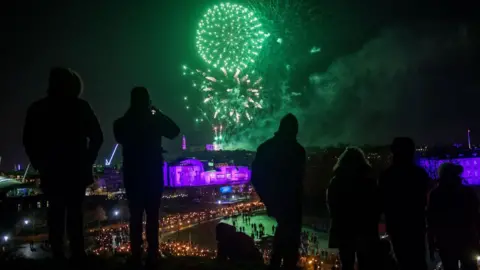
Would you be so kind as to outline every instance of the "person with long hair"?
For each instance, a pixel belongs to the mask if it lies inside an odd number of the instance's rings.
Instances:
[[[327,190],[327,202],[329,210],[331,222],[329,245],[330,248],[338,248],[339,252],[342,269],[351,270],[355,269],[355,254],[357,258],[359,269],[375,269],[374,259],[373,259],[379,239],[378,226],[380,214],[377,201],[377,187],[375,179],[370,177],[371,167],[362,150],[355,147],[348,147],[339,158],[337,163],[334,167],[334,175]]]
[[[477,230],[479,210],[479,201],[474,191],[469,187],[463,185],[461,175],[463,171],[463,166],[450,163],[443,163],[439,169],[439,174],[438,187],[431,192],[428,210],[428,217],[429,233],[433,239],[433,243],[438,250],[444,270],[457,270],[459,261],[464,270],[477,270],[476,254],[477,256],[479,239]]]

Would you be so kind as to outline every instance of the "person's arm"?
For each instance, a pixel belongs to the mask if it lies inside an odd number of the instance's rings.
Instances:
[[[473,221],[474,230],[475,230],[477,236],[480,235],[480,215],[479,211],[480,205],[479,200],[476,194],[472,189],[468,188],[467,191],[468,201],[469,207],[471,210],[470,215],[472,215]]]
[[[330,191],[330,187],[327,187],[326,192],[326,203],[327,209],[331,217],[331,213],[330,198],[331,198],[330,195],[331,197]]]
[[[266,182],[268,182],[268,175],[266,175],[266,168],[267,164],[265,164],[264,155],[264,148],[261,144],[257,149],[255,157],[252,163],[251,178],[251,182],[256,192],[264,204],[269,205],[270,202],[268,196],[268,190],[265,190],[265,186],[267,186]]]
[[[113,125],[113,131],[115,140],[118,144],[123,145],[125,141],[125,137],[124,132],[122,126],[122,121],[123,120],[119,119],[115,121]]]
[[[436,222],[437,222],[436,218],[438,214],[437,204],[435,196],[431,196],[430,199],[427,209],[427,240],[429,252],[429,256],[432,261],[435,260],[435,230]]]
[[[378,188],[377,192],[378,192],[377,196],[379,204],[378,207],[379,207],[380,215],[385,214],[386,206],[385,198],[386,194],[387,191],[385,186],[387,181],[388,176],[387,176],[386,172],[382,172],[378,180]]]
[[[33,168],[37,170],[40,170],[42,166],[41,164],[42,160],[37,138],[35,132],[42,132],[39,130],[37,130],[38,119],[36,119],[37,112],[35,110],[33,105],[28,109],[26,118],[23,129],[23,138],[22,138],[25,151],[28,157]]]
[[[300,146],[298,151],[297,158],[298,161],[297,166],[295,174],[296,178],[295,180],[298,181],[297,186],[296,194],[297,198],[303,198],[304,192],[304,183],[306,171],[306,153],[305,149],[301,146]]]
[[[424,193],[425,191],[425,209],[427,208],[428,204],[428,202],[431,190],[433,189],[433,182],[429,175],[428,174],[424,169],[421,169],[422,178]]]
[[[373,178],[369,178],[370,191],[369,193],[371,197],[369,201],[370,203],[369,207],[372,209],[373,219],[374,217],[377,224],[377,228],[380,222],[381,218],[380,198],[378,185],[377,180]]]
[[[332,178],[327,188],[326,193],[326,199],[327,209],[329,212],[330,218],[334,217],[337,213],[338,205],[338,197],[336,188],[337,190],[336,177]]]
[[[300,169],[299,174],[300,172],[299,178],[302,182],[302,184],[306,173],[306,152],[304,148],[302,147],[301,146],[300,157]]]
[[[93,165],[98,156],[98,153],[103,143],[103,133],[100,126],[99,122],[94,112],[88,103],[85,103],[85,108],[86,134],[89,139],[88,156],[89,162]]]
[[[158,128],[161,132],[161,135],[169,139],[173,139],[179,135],[180,133],[180,129],[176,123],[169,117],[162,113],[161,111],[154,107],[153,109],[157,112],[154,115],[154,116],[157,122]]]

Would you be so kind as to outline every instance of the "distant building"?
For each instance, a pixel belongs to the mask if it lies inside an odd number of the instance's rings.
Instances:
[[[108,192],[115,192],[120,190],[123,189],[123,179],[122,175],[120,171],[114,168],[108,167],[104,167],[103,170],[103,174],[100,175],[98,181],[99,188],[103,189]]]
[[[454,163],[462,166],[464,169],[462,176],[466,185],[476,186],[480,185],[480,157],[473,156],[471,157],[465,157],[443,158],[439,159],[435,158],[423,158],[419,160],[419,165],[425,169],[432,179],[438,179],[438,170],[441,164],[448,162]]]
[[[220,185],[229,185],[244,184],[250,181],[251,172],[248,166],[239,166],[229,163],[212,163],[203,161],[196,159],[186,159],[169,164],[168,169],[168,174],[167,185],[171,187],[199,186]]]

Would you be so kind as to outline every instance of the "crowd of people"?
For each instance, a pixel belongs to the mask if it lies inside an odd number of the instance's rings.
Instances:
[[[362,150],[355,147],[348,147],[340,157],[333,169],[334,176],[329,185],[327,193],[327,202],[331,219],[329,248],[338,248],[342,269],[355,269],[355,264],[360,269],[427,269],[426,251],[427,219],[428,227],[430,256],[433,260],[437,248],[445,270],[458,269],[459,262],[465,270],[477,269],[478,235],[478,199],[471,189],[463,185],[461,175],[464,169],[458,165],[447,163],[440,168],[438,186],[435,186],[424,169],[418,166],[415,161],[415,145],[413,139],[406,137],[398,137],[391,144],[392,165],[379,176],[372,175],[371,167]],[[302,181],[305,170],[305,149],[297,142],[298,120],[291,114],[283,118],[277,133],[258,148],[255,160],[252,166],[252,183],[267,209],[268,214],[277,220],[278,226],[275,235],[270,268],[279,269],[282,261],[285,269],[295,269],[298,259],[298,251],[300,246],[301,224]],[[395,264],[392,263],[379,236],[379,225],[382,214],[385,218],[385,224],[393,249]],[[378,258],[380,253],[389,258]]]
[[[186,225],[192,225],[225,217],[234,217],[247,215],[251,215],[255,211],[264,210],[264,205],[260,202],[249,202],[247,203],[238,203],[227,206],[222,207],[215,209],[211,209],[202,211],[192,212],[170,215],[165,216],[160,219],[160,228],[162,231],[169,230],[174,230],[180,227],[184,227]]]
[[[396,260],[400,269],[426,269],[426,245],[427,221],[431,255],[438,249],[445,270],[457,269],[458,261],[465,270],[476,269],[476,258],[472,255],[477,248],[478,200],[470,189],[462,185],[461,176],[462,168],[453,164],[445,164],[440,171],[439,185],[431,192],[430,203],[427,198],[432,185],[427,173],[414,163],[415,145],[411,138],[396,138],[392,144],[393,163],[381,176],[372,176],[370,167],[361,149],[350,147],[339,157],[327,194],[331,222],[329,247],[339,249],[342,269],[353,269],[357,260],[359,269],[386,269],[374,257],[381,247],[378,230],[379,216],[384,215]],[[23,133],[23,143],[32,166],[40,173],[41,187],[50,204],[48,212],[49,240],[54,258],[61,260],[65,258],[63,247],[66,220],[72,260],[79,263],[84,262],[85,252],[83,238],[82,205],[86,187],[93,182],[92,169],[103,141],[103,133],[98,120],[89,104],[81,98],[83,83],[78,73],[68,68],[55,68],[51,70],[46,97],[32,104],[28,110]],[[115,138],[122,148],[124,184],[130,212],[129,229],[131,264],[140,265],[143,251],[143,214],[146,213],[147,264],[155,267],[159,257],[159,210],[163,189],[163,159],[162,137],[173,139],[180,133],[180,129],[172,120],[153,105],[147,89],[143,87],[136,87],[131,91],[130,108],[112,125]],[[287,114],[281,121],[278,131],[258,148],[252,167],[252,183],[266,208],[268,215],[276,219],[278,225],[275,230],[269,269],[297,269],[302,230],[302,201],[306,156],[305,149],[297,141],[298,121],[293,114]],[[69,190],[65,192],[64,175],[70,175]],[[176,226],[183,221],[173,218],[165,226]],[[255,227],[259,237],[265,233],[265,228]]]
[[[461,175],[464,170],[461,166],[449,163],[443,164],[439,170],[439,178],[437,183],[433,183],[425,171],[415,164],[415,145],[411,138],[396,138],[390,147],[393,155],[392,165],[376,179],[371,173],[371,167],[360,148],[348,147],[340,157],[334,169],[334,176],[329,186],[327,199],[331,218],[330,245],[338,249],[343,269],[354,269],[356,256],[359,269],[406,269],[427,269],[427,249],[426,234],[430,240],[428,244],[431,259],[434,260],[437,249],[445,270],[458,269],[459,262],[464,270],[477,269],[477,259],[475,255],[478,251],[478,200],[472,189],[463,185]],[[383,250],[388,245],[382,245],[379,239],[378,225],[382,214],[385,218],[386,229],[390,239],[397,264],[392,264],[388,257],[378,261],[378,254],[388,254]]]
[[[171,215],[166,216],[160,219],[160,230],[162,234],[174,232],[205,222],[213,221],[222,218],[229,218],[233,217],[251,215],[254,211],[258,211],[264,209],[263,203],[257,202],[250,202],[248,203],[239,203],[215,209],[193,212]],[[129,224],[113,228],[103,229],[97,232],[95,236],[95,244],[93,248],[93,253],[97,254],[114,253],[124,253],[130,250],[130,235]],[[194,254],[204,255],[212,252],[208,249],[191,248],[185,249],[183,244],[172,244],[177,242],[171,242],[167,245],[161,245],[160,248],[164,254],[171,254],[177,256],[184,254],[191,256]],[[177,250],[183,250],[185,251],[173,253],[165,251],[164,249],[170,249],[174,245]],[[148,244],[144,236],[142,238],[145,248]]]
[[[238,216],[232,217],[232,223],[233,227],[240,232],[245,233],[247,233],[245,225],[246,226],[250,226],[251,231],[250,235],[252,239],[257,240],[255,239],[260,239],[266,236],[265,229],[264,225],[261,223],[253,223],[251,222],[252,214],[250,213],[248,214],[243,214]],[[272,234],[274,234],[275,229],[275,225],[272,225]],[[237,223],[240,218],[243,222],[241,225]],[[238,227],[236,226],[239,225]]]

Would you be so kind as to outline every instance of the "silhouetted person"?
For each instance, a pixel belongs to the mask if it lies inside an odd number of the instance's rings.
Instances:
[[[241,232],[236,232],[235,227],[224,223],[219,223],[216,227],[217,253],[217,258],[220,260],[230,260],[234,262],[246,262],[262,264],[263,262],[262,256],[260,252],[256,247],[253,238],[252,238]]]
[[[380,176],[379,184],[382,207],[385,217],[386,229],[391,239],[392,244],[400,269],[422,270],[426,269],[426,256],[425,243],[426,223],[425,225],[426,212],[427,194],[430,180],[425,170],[415,164],[415,146],[412,139],[403,137],[401,138],[395,138],[391,146],[391,150],[393,155],[392,165]]]
[[[376,267],[375,262],[379,240],[378,225],[380,217],[380,209],[378,203],[378,193],[376,180],[369,177],[371,172],[371,168],[361,149],[353,147],[349,147],[343,152],[334,168],[334,176],[331,181],[327,191],[327,202],[331,220],[330,237],[329,248],[339,248],[340,261],[342,265],[342,269],[349,270],[353,270],[355,263],[355,257],[357,257],[360,270],[365,269],[373,269]]]
[[[430,197],[428,213],[428,217],[429,233],[432,234],[435,244],[439,251],[444,270],[449,270],[458,269],[458,263],[460,260],[463,270],[477,270],[476,255],[478,251],[478,229],[477,231],[479,203],[478,199],[474,191],[469,187],[463,186],[461,175],[463,171],[463,166],[447,163],[443,163],[439,170],[439,186],[431,192]]]
[[[259,196],[266,206],[268,214],[276,219],[278,224],[275,233],[272,255],[270,265],[271,269],[278,269],[283,258],[284,269],[295,269],[298,259],[298,252],[300,244],[300,239],[302,219],[302,211],[303,180],[305,169],[306,156],[304,148],[298,143],[296,138],[298,131],[298,122],[296,118],[293,114],[288,114],[280,121],[280,127],[273,137],[262,144],[258,147],[255,159],[252,165],[252,183]]]
[[[114,134],[117,141],[123,148],[123,167],[124,185],[129,203],[130,217],[130,237],[133,263],[140,263],[142,252],[142,218],[145,210],[146,216],[146,231],[148,246],[148,262],[154,263],[158,258],[159,242],[158,238],[159,220],[159,209],[164,186],[163,175],[163,159],[162,136],[171,139],[175,138],[180,132],[179,127],[169,118],[151,104],[150,97],[147,89],[143,87],[136,87],[131,92],[131,100],[130,107],[124,116],[114,122]]]
[[[103,140],[102,132],[98,121],[93,111],[87,102],[79,98],[82,91],[82,82],[77,73],[65,68],[53,68],[50,73],[48,96],[32,104],[28,110],[23,135],[23,143],[32,166],[39,171],[41,180],[40,186],[49,202],[48,214],[49,238],[54,258],[64,258],[63,245],[63,237],[65,233],[65,215],[67,222],[67,230],[73,259],[84,257],[83,219],[82,204],[87,186],[93,183],[92,166],[96,159]]]

